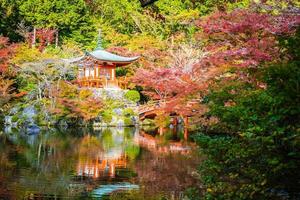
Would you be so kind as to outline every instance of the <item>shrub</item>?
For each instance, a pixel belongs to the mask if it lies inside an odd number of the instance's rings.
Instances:
[[[104,122],[109,123],[112,121],[112,112],[109,110],[105,110],[102,114],[102,118]]]
[[[146,119],[142,121],[141,120],[141,124],[144,126],[152,126],[150,127],[155,126],[155,124],[153,119]]]
[[[128,117],[125,117],[124,120],[124,125],[127,126],[132,126],[133,124],[132,120]]]
[[[82,91],[81,89],[79,93],[79,97],[82,101],[83,100],[92,96],[93,95],[92,91],[87,89],[83,89]]]
[[[138,102],[140,99],[140,95],[138,91],[134,90],[130,90],[125,94],[125,98],[130,101],[134,102]]]
[[[170,117],[164,113],[161,113],[159,114],[155,117],[154,122],[157,127],[161,127],[164,128],[169,126],[170,124]]]
[[[299,181],[299,173],[296,172],[300,165],[299,158],[299,120],[300,116],[299,103],[299,83],[300,70],[297,63],[290,62],[286,64],[279,64],[265,69],[264,80],[268,85],[267,89],[259,89],[246,83],[238,83],[238,80],[231,83],[227,81],[226,85],[221,83],[219,88],[214,89],[208,97],[210,110],[209,115],[217,117],[220,121],[215,127],[214,133],[222,133],[217,135],[199,134],[195,138],[202,150],[207,155],[207,159],[201,165],[201,169],[202,179],[207,188],[206,196],[215,199],[254,199],[275,199],[280,195],[280,191],[286,191],[292,200],[297,189],[295,186]],[[235,103],[230,105],[225,103],[230,101]],[[271,188],[274,192],[269,192]]]
[[[127,108],[123,110],[123,112],[124,116],[129,117],[129,116],[133,116],[134,114],[134,113],[133,109],[129,108]]]

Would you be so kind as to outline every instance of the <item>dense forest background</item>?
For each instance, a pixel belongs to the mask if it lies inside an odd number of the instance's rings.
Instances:
[[[68,67],[58,61],[62,58],[69,58],[81,55],[86,50],[91,50],[96,47],[99,28],[102,32],[102,44],[108,50],[125,56],[140,55],[140,61],[130,66],[117,71],[118,76],[128,78],[132,88],[142,93],[145,99],[169,100],[164,112],[158,119],[163,122],[166,118],[163,114],[174,111],[181,115],[192,116],[198,133],[194,137],[203,153],[208,156],[199,169],[204,189],[192,188],[187,192],[191,199],[293,199],[299,198],[300,137],[299,133],[300,107],[299,27],[300,5],[298,1],[278,0],[262,1],[258,0],[160,0],[143,8],[138,0],[0,0],[0,114],[2,118],[14,108],[21,109],[31,104],[43,111],[43,115],[38,120],[42,122],[54,118],[65,118],[91,120],[106,107],[87,91],[80,91],[70,83],[76,74]],[[56,61],[49,64],[49,59]]]

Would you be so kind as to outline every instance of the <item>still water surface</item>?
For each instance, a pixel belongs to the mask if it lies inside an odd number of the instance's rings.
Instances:
[[[76,129],[62,130],[43,130],[40,134],[28,135],[16,130],[6,130],[0,131],[0,199],[110,199],[120,199],[125,196],[132,199],[143,199],[150,197],[165,197],[169,199],[178,199],[182,196],[185,189],[199,184],[196,173],[196,169],[200,162],[194,144],[185,140],[181,130],[166,130],[163,135],[156,134],[156,130],[148,130],[133,128],[103,128],[98,130]]]

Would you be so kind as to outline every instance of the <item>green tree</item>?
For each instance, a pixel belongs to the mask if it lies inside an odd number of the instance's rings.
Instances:
[[[219,85],[215,87],[206,99],[210,109],[208,116],[213,116],[218,117],[219,121],[214,127],[210,127],[206,134],[199,134],[196,138],[203,151],[208,155],[208,159],[201,165],[202,178],[207,187],[206,198],[237,199],[255,199],[278,198],[284,190],[290,198],[296,198],[297,188],[300,178],[297,170],[300,166],[300,138],[299,129],[300,111],[299,107],[300,101],[300,88],[299,48],[295,48],[300,44],[299,36],[300,30],[296,36],[288,39],[284,38],[281,41],[284,45],[292,58],[281,63],[270,66],[261,71],[251,72],[252,76],[261,81],[262,88],[266,83],[266,89],[262,89],[256,85],[235,80],[230,81],[226,80],[221,81]]]
[[[18,0],[0,0],[0,16],[1,14],[0,21],[0,35],[11,38],[10,39],[10,41],[17,41],[21,39],[21,38],[16,32],[16,31],[18,24],[21,20],[21,16],[19,15],[18,4]]]
[[[84,0],[26,0],[21,2],[19,7],[20,13],[24,18],[27,23],[32,26],[39,28],[50,28],[59,30],[62,37],[72,37],[73,41],[79,42],[83,44],[87,44],[91,42],[96,34],[96,29],[92,22],[89,12],[88,8]]]

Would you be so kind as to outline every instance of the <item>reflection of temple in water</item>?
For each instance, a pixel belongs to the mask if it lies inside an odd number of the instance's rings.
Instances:
[[[116,168],[126,168],[126,159],[124,155],[122,155],[118,158],[111,159],[107,158],[104,158],[101,156],[91,160],[87,160],[84,162],[79,161],[78,165],[77,166],[77,175],[80,176],[85,176],[94,178],[107,177],[114,177],[115,175]]]
[[[79,159],[76,170],[78,176],[82,176],[89,177],[97,179],[103,177],[115,177],[116,169],[126,168],[127,165],[126,156],[123,149],[119,146],[110,148],[106,150],[102,149],[102,144],[97,144],[98,140],[94,137],[86,136],[83,140],[80,146],[79,151]]]

